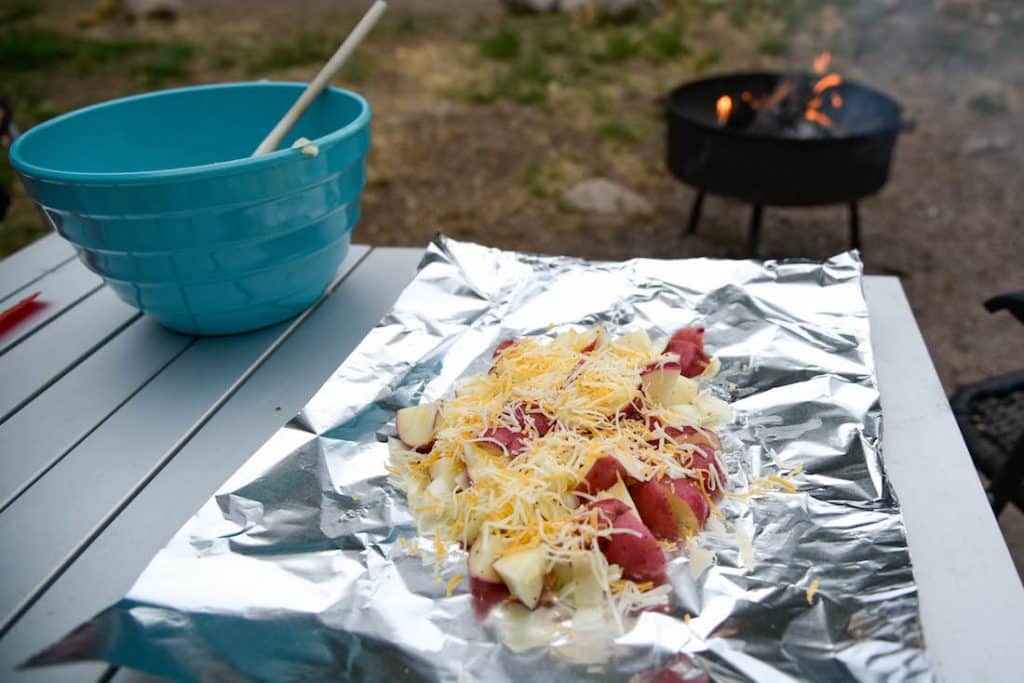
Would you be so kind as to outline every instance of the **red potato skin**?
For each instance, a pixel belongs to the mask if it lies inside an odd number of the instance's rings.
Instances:
[[[575,490],[581,492],[594,495],[613,486],[620,477],[624,482],[629,480],[629,476],[623,465],[615,458],[611,456],[603,456],[593,463],[584,478],[577,486]]]
[[[482,435],[481,438],[492,442],[499,446],[504,446],[510,457],[514,458],[526,448],[526,437],[523,433],[514,431],[504,427],[488,428]]]
[[[518,404],[514,409],[513,413],[517,422],[521,429],[531,425],[539,436],[543,436],[549,431],[553,424],[552,420],[544,413],[534,406],[527,407],[523,404]]]
[[[648,365],[641,373],[642,376],[654,371],[667,369],[668,370],[673,370],[682,373],[683,367],[679,362],[663,360]]]
[[[622,569],[623,577],[634,581],[656,580],[665,575],[666,560],[656,539],[651,532],[623,502],[612,499],[608,499],[591,504],[600,510],[603,520],[614,528],[631,530],[637,534],[617,534],[608,539],[601,539],[600,544],[601,550],[610,563],[619,565]]]
[[[672,479],[673,493],[685,504],[689,507],[697,522],[697,528],[688,530],[692,533],[698,533],[703,527],[710,513],[710,507],[699,486],[692,480],[685,478]]]
[[[497,345],[492,354],[492,359],[496,359],[503,351],[516,343],[516,339],[508,339],[504,340]]]
[[[674,333],[667,343],[665,352],[678,356],[682,375],[691,378],[701,374],[711,359],[705,354],[703,338],[704,330],[702,326],[683,328]]]
[[[711,494],[713,499],[719,499],[723,494],[722,490],[715,485],[715,479],[711,474],[711,469],[713,466],[717,473],[719,482],[726,482],[726,473],[714,456],[713,452],[707,445],[701,444],[697,444],[695,450],[692,454],[692,460],[690,468],[695,470],[699,473],[703,480],[707,489]]]
[[[709,447],[714,451],[720,451],[722,447],[721,441],[713,431],[708,429],[700,430],[686,425],[682,429],[669,425],[664,430],[668,437],[678,444],[687,443],[699,446],[704,445]]]
[[[470,576],[469,583],[472,608],[477,619],[482,622],[492,609],[510,596],[510,592],[503,582],[491,582]]]
[[[644,482],[640,482],[629,487],[629,492],[644,524],[656,537],[672,540],[680,538],[680,530],[667,495],[670,485],[666,481],[653,479]]]

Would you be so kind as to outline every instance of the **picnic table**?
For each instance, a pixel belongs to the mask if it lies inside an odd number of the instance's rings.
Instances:
[[[71,246],[53,234],[0,262],[0,312],[37,291],[43,306],[0,337],[0,681],[142,681],[151,677],[94,663],[18,671],[15,666],[119,598],[174,533],[248,457],[301,408],[389,308],[415,271],[422,249],[354,246],[339,271],[340,285],[303,319],[240,336],[199,338],[171,333],[123,302],[76,259]],[[864,279],[884,415],[884,458],[903,509],[920,598],[923,627],[932,662],[941,679],[951,681],[1024,681],[1024,590],[983,493],[904,293],[897,278],[870,276]]]

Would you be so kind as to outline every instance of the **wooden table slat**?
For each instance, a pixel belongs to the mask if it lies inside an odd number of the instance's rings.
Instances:
[[[55,233],[51,233],[28,246],[0,261],[0,310],[5,309],[17,299],[14,295],[29,287],[32,283],[75,256],[74,248],[68,242]]]
[[[374,251],[319,308],[160,473],[0,641],[0,678],[20,659],[45,646],[95,612],[120,598],[152,557],[173,534],[232,473],[289,418],[297,412],[388,309],[406,283],[420,257],[421,250]],[[48,681],[56,669],[18,672],[14,681]],[[174,370],[194,351],[200,348],[201,341],[170,368]],[[222,360],[237,351],[224,349],[219,356]],[[155,388],[159,377],[150,385],[164,395],[168,387]],[[143,401],[144,391],[125,408]],[[120,448],[130,450],[134,445],[125,442]],[[223,345],[232,338],[214,340]]]

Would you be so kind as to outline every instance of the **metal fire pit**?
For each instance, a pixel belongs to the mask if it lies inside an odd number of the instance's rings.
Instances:
[[[887,182],[893,149],[903,125],[901,105],[885,94],[848,80],[834,89],[842,98],[842,107],[830,113],[835,125],[826,137],[801,137],[721,125],[716,114],[716,101],[725,94],[738,102],[745,91],[756,97],[770,95],[784,78],[818,79],[812,74],[754,72],[713,77],[685,84],[671,92],[666,100],[668,125],[667,162],[672,174],[698,191],[691,210],[687,231],[696,233],[706,193],[737,198],[752,205],[749,244],[751,255],[756,253],[764,206],[811,206],[845,203],[849,206],[851,248],[860,248],[858,201],[878,191]]]

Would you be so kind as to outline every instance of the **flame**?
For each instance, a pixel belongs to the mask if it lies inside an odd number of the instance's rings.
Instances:
[[[749,103],[752,101],[752,94],[748,91],[744,91],[741,96],[741,98],[744,102]]]
[[[808,108],[805,112],[805,117],[807,120],[825,127],[830,127],[834,124],[831,118],[817,109]]]
[[[814,58],[813,65],[814,73],[823,74],[827,71],[832,59],[830,52],[825,51]]]
[[[731,97],[727,95],[723,95],[716,100],[716,114],[719,123],[723,125],[727,123],[733,108],[733,102]]]
[[[838,93],[833,93],[831,96],[830,101],[833,108],[837,109],[843,107],[843,100],[842,96]]]
[[[813,91],[816,95],[821,93],[830,88],[836,87],[842,84],[843,80],[839,74],[835,73],[830,73],[817,81],[813,87]]]

